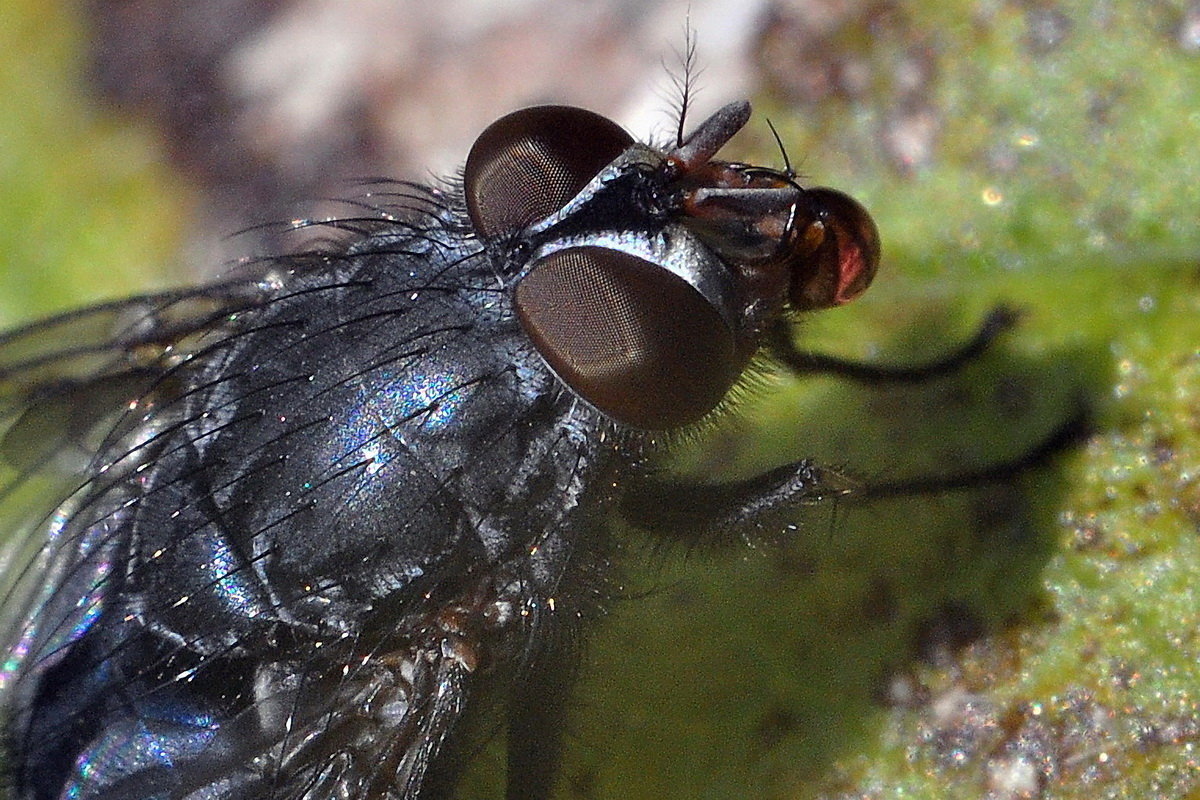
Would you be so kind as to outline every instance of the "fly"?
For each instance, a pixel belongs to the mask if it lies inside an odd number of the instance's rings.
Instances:
[[[849,303],[869,286],[880,262],[880,237],[866,209],[840,191],[802,187],[790,172],[718,160],[716,154],[750,117],[747,102],[724,107],[669,149],[639,144],[612,121],[583,109],[549,105],[510,113],[478,136],[459,180],[435,188],[399,182],[375,185],[361,215],[325,223],[329,240],[312,250],[260,262],[226,283],[95,306],[30,325],[0,337],[0,453],[23,482],[66,473],[65,498],[38,532],[11,545],[16,577],[5,584],[3,629],[10,637],[2,672],[9,790],[14,800],[129,798],[432,799],[450,795],[463,761],[489,730],[507,733],[507,797],[539,799],[551,794],[563,745],[564,715],[579,645],[609,592],[612,519],[678,540],[730,540],[789,507],[844,493],[844,481],[805,460],[741,482],[705,484],[656,473],[646,464],[658,441],[718,411],[758,351],[767,350],[799,368],[904,380],[906,373],[797,356],[785,332],[796,314]],[[907,377],[935,374],[977,353],[1009,321],[1001,314],[963,351]]]

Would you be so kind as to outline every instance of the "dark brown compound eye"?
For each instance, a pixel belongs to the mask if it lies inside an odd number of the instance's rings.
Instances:
[[[512,233],[559,210],[608,164],[632,143],[632,138],[614,122],[587,110],[564,106],[540,106],[514,112],[494,122],[476,140],[465,164],[464,181],[469,215],[480,233],[488,237]]]
[[[867,289],[877,272],[881,254],[879,234],[873,219],[863,206],[845,194],[828,188],[814,188],[805,191],[814,213],[808,222],[801,220],[795,233],[794,248],[807,256],[795,259],[789,294],[791,306],[797,310],[816,310],[845,304],[855,299]]]
[[[622,252],[599,247],[575,247],[556,252],[539,261],[516,288],[515,303],[521,323],[538,351],[559,377],[591,405],[620,422],[644,430],[666,430],[696,421],[714,408],[737,379],[744,364],[732,332],[712,304],[685,280],[650,262]]]

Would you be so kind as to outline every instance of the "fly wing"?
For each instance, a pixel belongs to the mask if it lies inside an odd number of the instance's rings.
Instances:
[[[285,232],[309,237],[288,257],[249,260],[228,280],[204,286],[144,295],[91,306],[35,322],[0,335],[0,525],[8,525],[7,500],[19,484],[48,470],[83,476],[112,425],[132,400],[144,397],[151,390],[169,395],[177,385],[168,379],[173,372],[203,363],[206,346],[234,329],[239,316],[280,296],[298,274],[328,269],[353,243],[381,230],[401,229],[419,234],[423,226],[444,226],[445,198],[440,191],[404,182],[375,180],[362,200],[345,202],[360,215],[322,220],[296,220],[282,227]]]
[[[385,641],[362,642],[363,631],[315,632],[293,622],[268,590],[257,599],[279,619],[254,629],[271,640],[265,657],[249,639],[227,650],[175,635],[138,612],[136,593],[112,592],[130,566],[122,516],[140,511],[139,490],[164,447],[188,437],[197,401],[233,351],[290,298],[314,291],[303,287],[314,274],[320,290],[336,290],[347,248],[269,260],[252,276],[207,287],[140,297],[72,312],[0,335],[0,536],[8,536],[0,567],[0,637],[9,644],[0,679],[13,728],[31,746],[57,753],[54,736],[84,734],[93,742],[72,766],[35,758],[18,763],[36,786],[40,769],[65,777],[72,796],[144,797],[165,772],[179,781],[170,796],[272,798],[376,797],[409,800],[428,795],[432,765],[441,763],[463,710],[474,664],[439,626],[391,621]],[[404,247],[439,247],[445,220],[430,217],[430,230],[390,218],[338,222],[338,230],[386,225],[412,237],[386,239],[389,255]],[[90,694],[39,695],[37,719],[28,713],[41,686],[91,687]],[[253,573],[247,554],[221,551],[237,562],[216,579]]]
[[[275,794],[263,793],[281,800],[322,800],[331,797],[364,797],[398,800],[438,797],[454,783],[445,771],[432,771],[463,715],[471,685],[473,668],[447,639],[437,636],[414,644],[407,652],[367,661],[340,680],[338,689],[325,696],[330,704],[306,725],[300,717],[289,718],[278,749],[279,760],[256,781],[260,791],[273,783]],[[303,716],[303,701],[292,708]],[[308,691],[306,697],[322,697],[319,692]]]
[[[302,661],[259,665],[250,703],[234,715],[212,714],[211,704],[224,698],[204,689],[209,682],[224,680],[235,695],[243,663],[220,656],[201,659],[186,681],[164,677],[149,668],[137,671],[116,688],[136,713],[107,724],[77,762],[60,793],[81,799],[166,797],[201,800],[217,797],[282,800],[327,800],[331,798],[373,798],[377,800],[414,800],[444,797],[454,778],[438,761],[462,717],[472,681],[472,666],[437,638],[410,643],[404,651],[375,655],[352,666],[342,652],[330,659],[325,653]],[[174,660],[186,660],[189,655],[176,651]]]
[[[105,443],[114,441],[134,430],[158,402],[163,402],[187,382],[172,379],[203,362],[206,343],[226,337],[240,314],[266,302],[279,285],[270,268],[266,266],[240,279],[203,287],[146,295],[76,310],[0,334],[0,641],[9,643],[22,634],[34,595],[45,591],[47,571],[71,555],[54,556],[54,517],[67,515],[74,495],[104,467],[94,462]]]
[[[127,458],[170,419],[157,409],[175,407],[198,371],[226,352],[223,343],[253,321],[256,310],[287,293],[286,278],[266,271],[244,280],[126,299],[69,312],[0,335],[0,587],[0,636],[16,659],[0,668],[0,692],[7,693],[24,659],[59,659],[82,619],[100,609],[112,562],[103,540],[90,552],[70,527],[106,475],[99,458]],[[218,787],[229,796],[305,800],[344,796],[411,800],[424,795],[430,768],[462,714],[471,669],[438,632],[426,630],[427,637],[394,642],[390,653],[366,657],[333,656],[338,647],[318,648],[306,659],[259,667],[254,702],[213,731],[212,746],[187,754],[179,720],[198,709],[176,697],[175,719],[164,724],[159,706],[127,720],[139,730],[114,728],[101,737],[117,764],[93,756],[91,773],[124,775],[103,789],[112,796],[147,797],[162,779],[152,754],[170,750],[178,797],[207,796]],[[131,697],[171,697],[177,680],[161,681],[149,672],[119,689]],[[224,657],[194,655],[194,682],[231,668]],[[129,754],[140,755],[155,768],[128,769]],[[83,798],[97,787],[86,780],[71,789]],[[56,620],[51,631],[42,630],[43,617]],[[181,648],[171,658],[185,661],[189,655]],[[287,262],[294,270],[305,267],[301,259]]]
[[[168,371],[180,365],[202,345],[204,337],[228,326],[238,313],[264,302],[272,290],[269,272],[255,278],[191,289],[136,297],[76,310],[0,334],[0,461],[11,470],[7,481],[0,485],[0,493],[11,491],[13,484],[49,466],[70,447],[79,448],[75,456],[95,451],[90,437],[126,405],[160,383]],[[68,466],[76,461],[56,464]]]

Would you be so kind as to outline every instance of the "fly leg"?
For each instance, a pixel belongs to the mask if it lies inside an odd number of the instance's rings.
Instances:
[[[1029,472],[1046,466],[1054,457],[1083,440],[1091,430],[1090,415],[1082,402],[1076,411],[1031,448],[1013,458],[966,471],[941,475],[923,476],[890,482],[858,482],[839,472],[819,466],[807,459],[787,464],[746,480],[714,483],[669,476],[646,475],[628,484],[619,507],[623,519],[633,526],[652,532],[656,537],[690,546],[716,548],[734,546],[747,541],[771,540],[780,526],[777,512],[792,507],[832,499],[857,505],[895,497],[915,496],[970,489],[1009,482]]]
[[[541,647],[540,651],[523,671],[511,690],[507,722],[507,783],[506,800],[546,800],[551,796],[561,761],[564,731],[578,660],[572,640],[577,637],[565,630],[555,631],[553,644]]]
[[[805,352],[796,347],[791,335],[791,325],[785,320],[779,320],[767,333],[765,346],[779,361],[795,374],[826,374],[868,384],[892,382],[901,383],[917,383],[952,373],[985,353],[997,338],[1015,325],[1019,317],[1018,311],[1006,306],[998,306],[989,312],[972,336],[960,346],[938,359],[928,363],[908,366],[875,365],[821,354]]]
[[[652,532],[659,537],[680,542],[690,546],[709,547],[733,544],[754,538],[754,532],[765,530],[773,512],[803,504],[810,504],[847,495],[854,491],[854,483],[835,471],[824,468],[807,459],[778,467],[758,476],[743,480],[718,483],[689,480],[673,476],[643,476],[626,487],[619,508],[622,517],[629,524]]]

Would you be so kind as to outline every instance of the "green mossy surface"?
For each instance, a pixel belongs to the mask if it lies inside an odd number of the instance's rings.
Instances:
[[[1084,404],[1095,432],[1080,446],[1011,486],[806,512],[784,544],[726,556],[660,557],[628,581],[631,595],[649,589],[652,596],[616,604],[612,623],[592,649],[566,796],[645,798],[999,798],[1200,797],[1200,485],[1200,158],[1200,55],[1179,38],[1183,4],[1079,3],[1032,6],[952,2],[895,11],[906,23],[873,38],[848,28],[843,44],[860,51],[872,77],[866,96],[795,110],[767,98],[760,103],[814,182],[834,185],[861,199],[878,219],[886,260],[874,287],[855,305],[806,320],[798,337],[810,348],[868,360],[909,362],[931,357],[966,337],[989,308],[1003,302],[1023,311],[1020,327],[959,376],[919,387],[848,387],[831,380],[781,377],[748,405],[747,420],[717,431],[715,444],[687,453],[691,467],[740,473],[808,455],[870,481],[957,471],[1014,458]],[[929,162],[901,170],[881,152],[902,59],[914,47],[928,48],[936,68],[924,97],[939,127]],[[1054,13],[1067,32],[1052,48],[1035,43],[1035,13]]]
[[[855,305],[806,320],[799,335],[805,347],[870,360],[902,362],[932,357],[960,341],[997,302],[1022,309],[1021,326],[960,375],[918,387],[867,388],[769,373],[740,415],[680,456],[694,471],[740,474],[808,455],[870,481],[953,472],[1014,458],[1083,406],[1091,410],[1094,432],[1085,443],[1013,485],[877,503],[824,505],[775,522],[755,546],[722,555],[658,552],[633,533],[623,537],[632,571],[608,623],[588,652],[562,795],[583,798],[1200,797],[1200,601],[1200,400],[1200,158],[1200,53],[1179,39],[1186,4],[1120,2],[1043,5],[1068,23],[1055,46],[1035,46],[1030,7],[995,2],[930,4],[897,10],[906,24],[874,35],[848,28],[844,45],[860,51],[872,77],[863,96],[797,109],[766,97],[757,106],[774,120],[807,175],[859,197],[877,217],[886,258],[875,287]],[[11,0],[0,14],[0,207],[0,317],[12,320],[147,287],[146,268],[172,262],[179,220],[187,207],[151,136],[88,105],[76,84],[80,33],[68,17],[47,26],[47,4]],[[880,150],[897,90],[897,67],[913,46],[929,48],[936,69],[925,94],[938,128],[930,161],[902,171]],[[468,787],[495,782],[496,758],[486,756]]]

